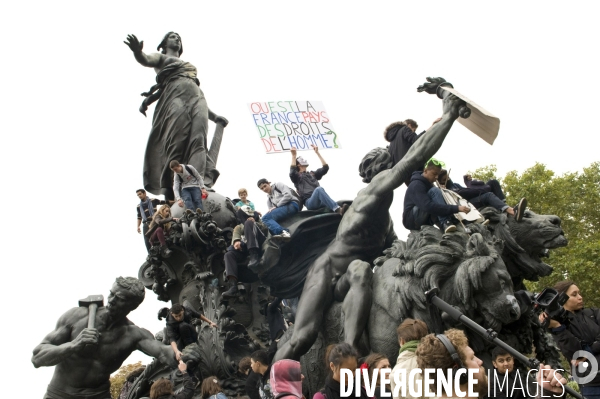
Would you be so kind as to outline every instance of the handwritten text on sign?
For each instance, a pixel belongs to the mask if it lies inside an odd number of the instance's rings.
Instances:
[[[333,128],[322,102],[316,101],[271,101],[269,102],[254,102],[249,104],[255,126],[267,154],[272,153],[288,151],[294,146],[299,150],[306,150],[311,149],[311,145],[315,145],[320,148],[341,148],[338,137]]]

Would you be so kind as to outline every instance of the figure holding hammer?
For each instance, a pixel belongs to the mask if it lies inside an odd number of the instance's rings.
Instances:
[[[44,399],[69,399],[73,398],[100,399],[110,399],[110,374],[119,369],[124,361],[133,351],[138,350],[174,368],[179,366],[170,347],[156,341],[149,331],[139,327],[128,320],[127,315],[141,304],[145,295],[145,288],[138,279],[130,277],[118,277],[111,289],[107,305],[103,307],[103,297],[99,295],[89,297],[80,301],[80,307],[72,308],[61,316],[54,331],[48,334],[33,352],[32,362],[36,368],[43,366],[56,366],[53,377],[47,389]]]

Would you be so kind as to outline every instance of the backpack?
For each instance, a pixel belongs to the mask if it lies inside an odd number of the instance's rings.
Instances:
[[[290,188],[290,190],[294,199],[293,201],[297,203],[298,205],[299,211],[301,211],[303,207],[303,202],[301,198],[297,192],[293,189]],[[281,194],[281,191],[275,186],[274,185],[274,190],[279,193]]]
[[[189,174],[195,177],[192,171],[188,165],[184,165],[185,169],[187,170]],[[183,183],[183,179],[178,173],[177,175],[179,179],[180,183]]]

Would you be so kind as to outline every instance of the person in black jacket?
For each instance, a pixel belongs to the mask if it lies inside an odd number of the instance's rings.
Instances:
[[[251,358],[251,367],[253,372],[259,375],[258,384],[258,388],[261,399],[274,399],[270,384],[270,372],[271,366],[269,361],[267,352],[263,350],[259,350],[252,353]]]
[[[388,150],[392,158],[392,166],[398,163],[406,154],[410,148],[426,131],[416,134],[418,126],[417,122],[411,119],[408,119],[402,122],[396,122],[389,125],[384,132],[384,138],[390,143]],[[441,120],[441,118],[437,118],[432,124],[433,125]],[[410,184],[410,180],[405,182],[407,186]]]
[[[551,319],[548,326],[551,330],[554,339],[562,354],[572,363],[578,364],[587,359],[589,363],[595,360],[596,364],[600,364],[600,308],[584,308],[584,302],[578,287],[570,280],[565,280],[558,283],[553,288],[560,293],[566,292],[568,299],[563,306],[568,312],[568,321],[564,323]],[[600,399],[600,374],[596,373],[591,381],[585,383],[575,380],[580,384],[581,392],[588,399]],[[539,315],[540,323],[547,318],[546,312]],[[581,356],[581,352],[576,355],[578,351],[588,351],[588,356]],[[580,377],[586,377],[586,373],[578,369],[581,373]]]
[[[197,335],[193,320],[198,319],[207,322],[212,327],[216,328],[217,325],[203,315],[197,312],[189,306],[183,306],[176,303],[170,309],[166,318],[166,329],[168,339],[175,354],[176,360],[181,360],[182,353],[181,352],[186,346],[197,341]]]
[[[410,184],[406,192],[404,200],[403,225],[410,230],[418,230],[424,225],[435,225],[438,219],[443,231],[447,233],[455,231],[456,227],[451,221],[451,216],[456,213],[461,212],[468,213],[471,207],[446,204],[441,190],[433,185],[442,169],[443,163],[432,158],[426,163],[424,172],[413,172]]]
[[[325,207],[342,215],[344,211],[348,208],[348,204],[341,207],[331,198],[319,184],[319,180],[330,170],[328,165],[321,155],[317,146],[311,145],[323,166],[315,171],[307,171],[309,164],[303,157],[296,157],[297,152],[295,147],[291,147],[291,151],[292,158],[289,175],[295,186],[304,206],[309,210],[314,210]]]

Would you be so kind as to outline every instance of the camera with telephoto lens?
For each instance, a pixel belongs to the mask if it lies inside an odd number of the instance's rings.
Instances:
[[[544,290],[535,296],[533,300],[536,307],[542,308],[543,310],[548,316],[541,325],[546,329],[551,319],[555,320],[562,324],[568,323],[568,313],[563,306],[568,301],[568,295],[564,292],[559,294],[558,291],[552,288],[545,288]]]

